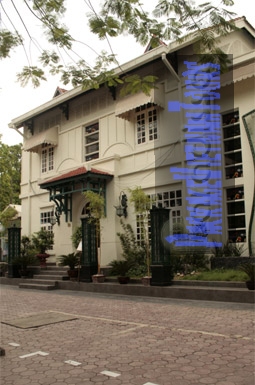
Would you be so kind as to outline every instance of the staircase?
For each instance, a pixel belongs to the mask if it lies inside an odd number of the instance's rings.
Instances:
[[[19,288],[33,289],[42,290],[54,290],[58,288],[58,281],[66,280],[70,278],[68,277],[67,272],[67,268],[65,267],[59,267],[54,265],[50,265],[45,268],[41,268],[39,272],[34,274],[33,278],[29,279],[26,279],[26,282],[23,282],[19,284]]]

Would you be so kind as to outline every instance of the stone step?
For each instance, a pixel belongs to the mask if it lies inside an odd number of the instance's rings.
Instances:
[[[41,270],[46,270],[55,271],[53,270],[58,271],[65,271],[67,268],[67,266],[49,266],[47,265],[46,267],[42,267]]]
[[[55,290],[57,289],[57,285],[38,284],[30,283],[20,283],[19,286],[19,288],[33,289],[40,290]]]
[[[61,270],[62,271],[58,270],[47,270],[49,269],[43,270],[42,269],[39,271],[39,275],[56,275],[60,276],[67,275],[67,269]]]
[[[26,278],[24,283],[24,279],[22,283],[29,284],[40,284],[53,285],[57,285],[57,280],[45,279],[37,279],[37,275],[36,278]]]
[[[69,279],[68,275],[62,276],[64,275],[54,275],[34,274],[34,280],[54,280],[56,281],[61,280],[65,280]]]

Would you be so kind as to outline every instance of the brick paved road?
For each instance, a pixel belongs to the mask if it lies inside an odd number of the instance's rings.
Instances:
[[[1,321],[8,321],[17,318],[48,311],[77,315],[77,319],[29,329],[21,329],[1,323],[1,347],[5,349],[7,355],[0,357],[1,371],[1,385],[82,385],[86,384],[107,385],[195,385],[205,384],[226,385],[254,385],[254,305],[242,304],[147,298],[92,294],[93,293],[58,291],[44,292],[1,286]]]

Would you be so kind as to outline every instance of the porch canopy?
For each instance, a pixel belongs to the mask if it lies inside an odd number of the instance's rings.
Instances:
[[[77,192],[92,191],[102,194],[106,200],[106,182],[112,179],[114,175],[92,168],[89,170],[84,167],[80,167],[60,175],[53,178],[39,183],[40,188],[45,189],[49,191],[49,200],[54,202],[56,205],[55,215],[59,224],[59,218],[62,213],[64,213],[66,222],[72,221],[72,194]]]
[[[57,146],[58,142],[58,126],[56,126],[49,129],[33,135],[32,137],[26,140],[25,139],[24,148],[23,146],[24,151],[38,152],[40,148],[43,144],[48,144],[53,146]]]
[[[149,95],[145,94],[142,92],[132,95],[130,95],[120,98],[116,103],[115,117],[116,116],[126,120],[132,120],[132,112],[138,107],[147,104],[151,103],[156,105],[160,107],[160,108],[164,108],[165,105],[163,85],[156,85],[157,88],[151,89]]]

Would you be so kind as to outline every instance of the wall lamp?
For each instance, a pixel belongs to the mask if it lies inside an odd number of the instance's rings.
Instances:
[[[120,193],[119,200],[119,204],[118,206],[114,206],[116,209],[116,215],[120,217],[124,216],[126,219],[127,215],[127,202],[128,200],[126,195],[122,190]]]
[[[58,217],[55,212],[55,215],[55,216],[50,217],[49,221],[51,225],[52,226],[54,226],[57,222],[59,226],[60,224],[59,215]]]

